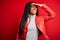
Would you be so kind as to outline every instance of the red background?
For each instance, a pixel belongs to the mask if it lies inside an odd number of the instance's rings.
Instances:
[[[0,16],[0,40],[15,40],[16,38],[17,28],[18,30],[19,24],[20,18],[21,18],[24,10],[25,4],[30,1],[32,0],[29,0],[0,0],[1,9]],[[49,36],[50,40],[60,40],[60,24],[59,26],[60,22],[60,11],[59,13],[60,9],[60,1],[58,0],[33,0],[34,1],[38,3],[44,3],[48,5],[54,12],[55,10],[56,15],[57,16],[53,19],[45,23],[46,24],[46,28],[48,36]],[[44,13],[46,12],[42,12],[42,10],[38,9],[40,10],[39,13]],[[42,39],[41,37],[40,39]]]

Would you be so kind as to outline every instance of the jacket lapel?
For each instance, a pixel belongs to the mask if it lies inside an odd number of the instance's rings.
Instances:
[[[43,34],[45,38],[47,34],[46,33],[45,25],[44,24],[44,20],[42,16],[36,16],[36,25],[39,30],[43,33]]]

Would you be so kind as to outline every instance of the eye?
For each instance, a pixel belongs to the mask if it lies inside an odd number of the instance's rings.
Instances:
[[[35,6],[31,6],[31,9],[33,9],[37,10],[37,7]]]

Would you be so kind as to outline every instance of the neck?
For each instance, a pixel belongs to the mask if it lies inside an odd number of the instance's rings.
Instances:
[[[28,17],[35,17],[37,15],[34,15],[28,14]]]

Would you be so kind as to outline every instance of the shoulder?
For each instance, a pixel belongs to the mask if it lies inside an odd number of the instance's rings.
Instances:
[[[37,16],[35,17],[37,18],[44,18],[44,16],[39,16],[41,15]]]
[[[44,17],[42,16],[36,16],[36,20],[43,21],[44,21]]]

